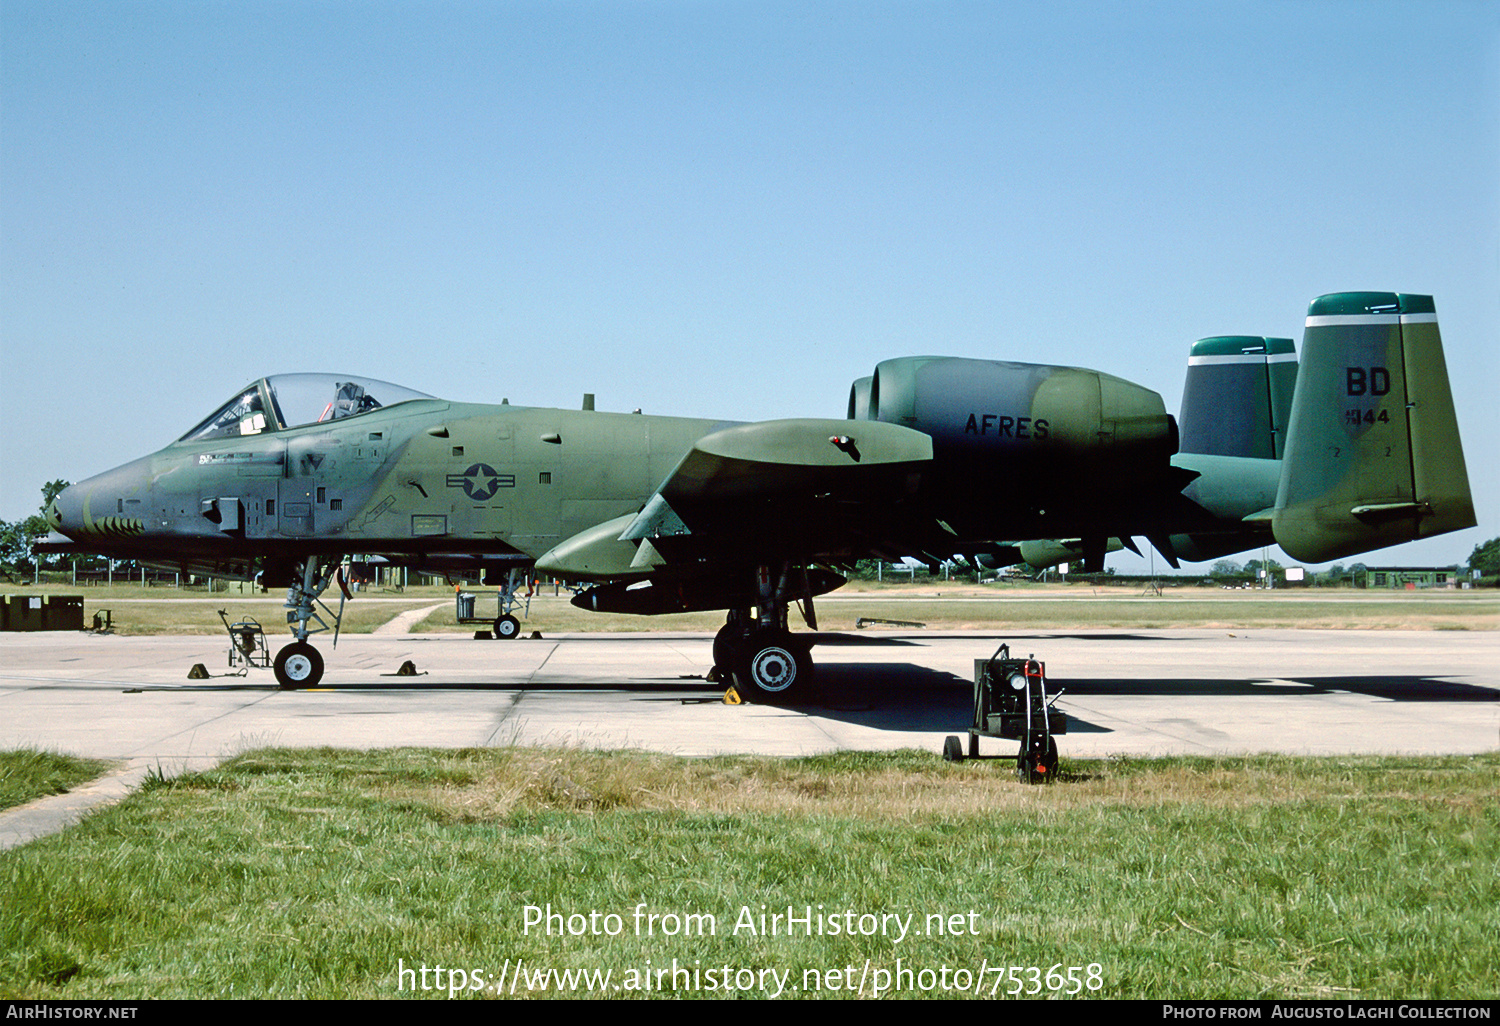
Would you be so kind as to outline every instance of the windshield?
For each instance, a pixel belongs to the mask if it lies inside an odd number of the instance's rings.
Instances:
[[[243,389],[210,416],[182,437],[183,441],[242,436],[340,419],[412,399],[430,399],[434,397],[404,387],[373,379],[341,375],[307,373],[280,375],[265,378]]]

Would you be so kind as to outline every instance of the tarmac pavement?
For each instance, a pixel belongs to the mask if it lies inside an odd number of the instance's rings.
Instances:
[[[185,675],[194,662],[225,674],[228,641],[220,636],[129,637],[56,632],[0,635],[0,748],[31,746],[95,758],[155,760],[165,766],[265,745],[337,747],[555,745],[644,749],[693,756],[733,753],[799,755],[843,749],[941,748],[944,735],[967,729],[974,663],[1007,639],[1014,654],[1041,658],[1073,726],[1061,745],[1064,756],[1245,753],[1470,753],[1500,748],[1500,635],[1489,632],[1249,630],[1097,631],[1000,636],[989,632],[866,632],[817,635],[818,695],[796,707],[721,704],[723,689],[702,679],[711,664],[709,633],[584,634],[496,642],[455,635],[343,636],[336,648],[321,642],[328,672],[314,691],[282,692],[268,669],[196,682]],[[405,660],[413,660],[422,676],[393,676]]]
[[[318,689],[281,692],[268,668],[198,681],[186,677],[195,662],[226,675],[228,640],[222,636],[134,637],[57,632],[0,635],[0,749],[28,747],[118,761],[117,770],[84,788],[0,813],[0,849],[61,829],[100,803],[119,800],[150,773],[204,768],[241,751],[264,746],[373,748],[538,745],[641,749],[690,756],[742,753],[795,756],[842,750],[926,749],[938,757],[946,734],[965,734],[971,714],[973,665],[1008,640],[1013,655],[1043,659],[1070,729],[1058,742],[1063,758],[1184,754],[1470,754],[1500,749],[1500,634],[1491,632],[1253,630],[1052,631],[1003,636],[988,632],[877,631],[816,635],[817,694],[799,706],[725,705],[722,687],[708,682],[712,634],[587,634],[499,641],[452,635],[345,635],[336,646],[320,643],[328,668]],[[1015,742],[983,739],[984,754],[1014,753]],[[414,661],[420,676],[395,676],[406,660]]]

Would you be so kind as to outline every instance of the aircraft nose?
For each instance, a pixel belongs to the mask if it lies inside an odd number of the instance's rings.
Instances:
[[[56,495],[48,507],[46,516],[50,529],[73,538],[83,530],[83,496],[79,485],[71,485]]]
[[[142,493],[150,466],[149,458],[126,464],[68,487],[55,497],[46,514],[52,528],[75,541],[128,538],[145,532],[145,524],[139,512],[140,506],[134,499]]]

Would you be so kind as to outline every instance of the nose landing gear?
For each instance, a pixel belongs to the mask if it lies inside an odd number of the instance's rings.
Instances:
[[[276,656],[273,667],[277,679],[283,690],[293,690],[298,688],[316,686],[324,671],[324,661],[317,649],[304,642],[295,642],[282,648]]]
[[[297,641],[283,647],[276,656],[273,667],[279,686],[284,690],[316,687],[325,671],[322,655],[306,641],[309,635],[331,629],[319,613],[319,608],[332,619],[335,645],[342,616],[343,604],[349,593],[343,583],[341,561],[325,561],[323,557],[309,556],[299,565],[300,579],[289,587],[285,605],[288,624],[296,624],[292,632]],[[337,577],[340,583],[341,593],[339,610],[336,614],[321,601],[321,595]]]

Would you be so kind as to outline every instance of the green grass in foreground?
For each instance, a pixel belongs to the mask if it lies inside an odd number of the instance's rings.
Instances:
[[[62,793],[98,776],[108,768],[109,763],[99,760],[82,759],[31,749],[0,752],[0,809],[10,808],[45,796]]]
[[[641,982],[640,970],[680,967],[777,970],[800,995],[811,970],[885,971],[908,970],[910,988],[994,966],[1100,966],[1101,997],[1488,997],[1500,990],[1500,757],[1171,759],[1064,763],[1065,777],[1047,789],[1016,785],[1005,762],[946,764],[926,752],[689,760],[635,753],[505,749],[456,751],[252,751],[211,772],[159,782],[68,832],[0,855],[0,996],[67,999],[230,996],[397,997],[397,964],[480,970],[488,983],[521,958],[529,969],[610,970],[613,988]],[[733,929],[744,906],[758,919],[762,907],[915,916],[905,941],[878,936],[761,936]],[[522,930],[526,905],[620,917],[620,936],[544,936]],[[713,914],[715,936],[635,936],[633,910],[642,902],[647,913]],[[963,932],[938,937],[920,932],[931,914],[962,914]],[[972,981],[987,994],[998,979],[992,972]]]

